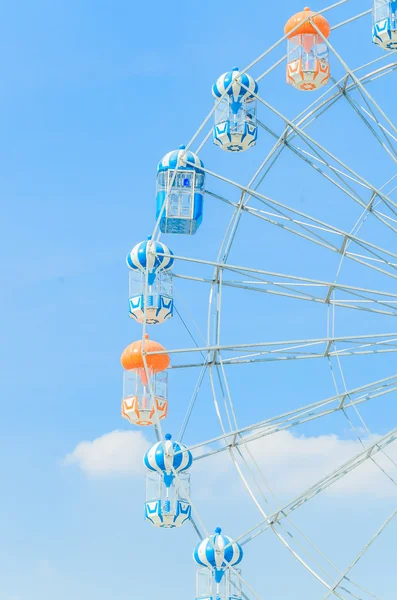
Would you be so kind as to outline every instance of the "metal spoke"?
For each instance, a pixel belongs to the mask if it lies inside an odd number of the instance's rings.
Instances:
[[[306,503],[311,499],[341,479],[364,463],[370,456],[374,456],[384,448],[388,446],[397,440],[397,428],[395,428],[387,434],[369,446],[362,452],[347,461],[324,478],[308,488],[302,493],[278,511],[262,522],[242,535],[238,540],[243,545],[247,543],[290,514]]]
[[[196,400],[206,373],[209,377],[215,410],[219,421],[221,435],[189,447],[195,451],[195,461],[227,450],[237,473],[254,504],[264,517],[260,523],[236,539],[245,545],[268,528],[302,566],[327,589],[326,600],[332,593],[343,600],[348,596],[362,600],[359,590],[377,598],[348,577],[349,572],[392,518],[387,521],[354,561],[343,571],[339,571],[303,533],[299,533],[311,548],[309,553],[303,543],[297,551],[289,540],[299,545],[286,526],[293,525],[289,516],[301,506],[366,462],[373,461],[391,481],[396,482],[373,458],[397,439],[397,427],[275,512],[264,510],[270,488],[264,493],[261,486],[265,485],[259,466],[251,458],[249,443],[339,412],[350,420],[347,412],[359,414],[358,407],[369,401],[397,392],[397,374],[357,388],[337,392],[334,396],[242,428],[238,424],[235,408],[226,373],[230,365],[271,361],[325,358],[330,365],[335,361],[345,382],[340,361],[341,357],[397,353],[397,333],[374,333],[366,335],[335,335],[335,310],[349,309],[377,315],[397,316],[397,293],[344,284],[337,281],[344,259],[388,277],[391,282],[397,278],[397,253],[365,240],[359,233],[366,219],[378,222],[389,233],[397,233],[397,203],[391,198],[393,177],[381,188],[374,186],[307,133],[307,128],[343,97],[394,165],[397,161],[397,152],[393,144],[397,139],[397,129],[368,91],[367,86],[397,69],[397,61],[375,68],[384,56],[351,70],[332,46],[328,45],[347,72],[293,120],[289,119],[258,94],[256,100],[283,123],[283,131],[279,135],[264,121],[258,125],[277,141],[246,186],[205,168],[207,177],[238,190],[241,198],[236,202],[216,191],[206,191],[207,196],[230,206],[232,214],[215,262],[175,255],[180,264],[207,266],[213,271],[205,275],[174,273],[174,278],[209,284],[207,339],[200,347],[181,315],[182,322],[196,347],[170,349],[168,353],[181,362],[172,365],[172,369],[202,367],[179,434],[181,440],[194,413]],[[324,338],[266,341],[232,345],[223,343],[223,293],[226,288],[266,294],[325,305],[332,328]],[[230,264],[229,255],[243,214],[246,214],[341,256],[335,280],[326,281]],[[328,183],[360,207],[361,215],[350,234],[260,193],[258,188],[286,149]],[[212,136],[206,127],[221,97],[216,103],[188,144],[187,149],[196,142],[200,151]],[[283,36],[242,71],[246,72],[267,57],[287,39]],[[364,11],[333,26],[338,29],[366,16],[371,11]],[[207,531],[194,506],[195,518],[192,524],[198,535]],[[283,62],[284,57],[277,59],[257,80],[263,79]],[[346,4],[350,0],[341,0],[315,14],[325,13]],[[260,600],[258,593],[236,572],[249,593]],[[159,439],[164,439],[159,421],[154,428]],[[318,554],[328,563],[324,570],[317,560]],[[192,354],[201,362],[190,363],[185,359]],[[154,232],[155,240],[160,236],[158,219]],[[146,372],[148,355],[160,352],[147,352],[143,358]],[[326,571],[330,567],[336,571],[332,576]],[[146,277],[145,296],[147,301],[148,286]],[[315,565],[313,569],[303,554]],[[260,206],[252,206],[253,198]],[[143,336],[146,326],[146,311]]]
[[[330,415],[335,413],[384,396],[397,391],[397,374],[387,378],[350,390],[341,393],[316,403],[304,405],[299,408],[265,420],[261,422],[240,428],[188,447],[190,451],[195,451],[195,460],[199,460],[216,453],[222,452],[232,446],[238,446],[284,430],[296,427],[310,421]],[[199,448],[208,447],[211,449],[200,454],[196,452]],[[224,442],[223,446],[212,447],[220,442]]]

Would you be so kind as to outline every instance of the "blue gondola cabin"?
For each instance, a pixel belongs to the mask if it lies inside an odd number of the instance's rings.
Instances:
[[[164,156],[157,167],[157,203],[156,218],[160,220],[160,230],[164,233],[194,235],[202,222],[203,214],[203,204],[205,188],[205,174],[203,170],[204,166],[202,162],[196,154],[185,150],[185,146],[180,146],[179,150],[173,151]]]

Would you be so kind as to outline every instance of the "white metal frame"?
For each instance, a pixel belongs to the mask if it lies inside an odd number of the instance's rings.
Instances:
[[[333,595],[344,600],[348,597],[364,600],[377,597],[350,578],[349,573],[397,513],[396,509],[342,573],[291,521],[291,513],[364,462],[372,461],[393,484],[397,483],[391,472],[397,465],[385,451],[397,438],[397,427],[375,442],[363,442],[347,411],[354,411],[367,431],[367,426],[359,412],[358,405],[397,391],[397,374],[348,390],[340,357],[397,352],[397,333],[342,337],[335,335],[335,309],[361,310],[392,317],[397,315],[397,294],[345,285],[337,281],[345,258],[397,280],[397,254],[365,239],[360,232],[367,219],[375,219],[393,233],[397,233],[397,203],[390,197],[397,187],[397,173],[379,189],[335,156],[306,132],[308,126],[343,97],[353,112],[366,126],[391,160],[397,165],[397,128],[368,91],[368,86],[378,79],[391,73],[397,68],[394,52],[390,52],[354,70],[350,68],[336,50],[311,21],[327,45],[331,56],[342,65],[346,75],[331,85],[292,121],[258,95],[256,100],[283,121],[284,129],[280,134],[258,120],[258,125],[277,141],[247,185],[242,185],[210,170],[204,169],[208,177],[218,178],[241,192],[237,203],[210,191],[206,194],[229,205],[233,212],[216,260],[212,262],[177,255],[174,262],[188,261],[193,265],[203,263],[213,267],[213,279],[175,273],[174,276],[209,285],[208,327],[205,344],[190,348],[170,349],[169,353],[181,357],[173,369],[200,367],[198,380],[177,441],[182,441],[205,373],[208,372],[222,435],[191,447],[200,451],[195,460],[207,458],[218,452],[228,452],[239,476],[263,520],[237,538],[244,545],[269,529],[293,555],[326,589],[324,600]],[[268,509],[272,493],[247,445],[251,441],[336,412],[342,413],[357,435],[364,450],[300,494],[288,504],[274,511]],[[335,396],[244,428],[239,427],[226,372],[231,365],[265,361],[313,358],[328,360],[335,385]],[[229,345],[221,344],[222,286],[228,286],[325,304],[328,312],[328,334],[326,338]],[[228,263],[228,258],[242,214],[248,214],[340,255],[339,265],[334,281],[326,282],[305,277],[265,271]],[[289,150],[362,208],[361,216],[350,231],[344,231],[260,193],[258,189],[283,152]],[[221,97],[187,145],[186,151],[198,141],[198,153],[212,136],[212,127],[205,133]],[[190,498],[194,515],[192,524],[200,538],[209,534]],[[241,72],[247,72],[287,40],[285,35]],[[370,9],[335,25],[334,30],[371,14]],[[255,79],[261,80],[284,62],[285,55]],[[234,570],[251,596],[261,600],[260,595]],[[390,468],[381,467],[376,459],[379,452],[387,456]],[[341,0],[318,12],[325,13],[352,0]],[[192,353],[200,353],[202,360],[190,362],[183,359]],[[157,439],[163,440],[161,424],[158,420],[154,427]],[[159,239],[160,214],[153,232],[153,239]],[[264,209],[249,207],[251,197],[260,202]],[[358,92],[360,101],[351,95],[354,90]],[[143,341],[147,326],[144,321],[142,335]],[[326,570],[319,563],[320,558],[326,562]],[[219,408],[222,401],[227,419]],[[337,378],[343,383],[343,390],[339,389]],[[146,277],[145,298],[149,290]],[[146,354],[143,361],[147,370]]]

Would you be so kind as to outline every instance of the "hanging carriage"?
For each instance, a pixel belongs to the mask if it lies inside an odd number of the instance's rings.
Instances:
[[[228,536],[223,535],[220,528],[217,528],[214,535],[209,536],[197,545],[193,553],[193,557],[198,566],[196,577],[196,600],[241,600],[242,596],[242,591],[241,580],[239,576],[241,572],[235,568],[241,561],[243,557],[243,551],[241,547],[237,542],[233,542]],[[233,570],[229,569],[233,566]]]
[[[241,152],[253,147],[256,143],[258,132],[256,120],[256,100],[255,95],[258,91],[258,83],[247,73],[241,74],[236,66],[232,71],[226,73],[219,77],[212,88],[212,93],[215,98],[215,123],[213,133],[213,142],[227,152]]]
[[[157,172],[157,200],[156,219],[160,219],[160,230],[164,233],[194,235],[202,222],[205,185],[205,176],[203,163],[195,153],[185,150],[185,146],[180,146],[179,150],[171,152],[164,156],[158,165]]]
[[[144,322],[146,315],[146,323],[150,325],[162,323],[173,316],[172,278],[170,272],[173,262],[172,253],[166,245],[160,242],[154,242],[149,235],[148,240],[136,245],[127,256],[126,261],[129,268],[129,316],[140,323]]]
[[[124,369],[123,380],[122,416],[133,424],[143,426],[153,425],[158,420],[165,419],[168,411],[167,390],[167,375],[166,370],[170,362],[169,357],[162,345],[149,339],[146,333],[144,346],[141,340],[131,343],[124,351],[121,357],[121,363]],[[145,353],[156,352],[161,352],[161,354],[147,354],[146,359],[146,369],[143,357],[143,348]]]
[[[325,40],[330,36],[330,25],[323,15],[313,13],[307,6],[303,11],[292,16],[285,25],[284,31],[287,36],[288,45],[287,68],[287,83],[299,90],[306,91],[312,91],[328,84],[330,75],[329,51]],[[311,18],[312,23],[306,19]]]
[[[179,527],[191,519],[190,490],[190,476],[187,472],[193,461],[192,454],[181,444],[171,441],[171,434],[166,434],[164,442],[159,442],[145,454],[144,463],[148,471],[146,478],[146,491],[145,518],[155,526],[163,528],[172,528]]]

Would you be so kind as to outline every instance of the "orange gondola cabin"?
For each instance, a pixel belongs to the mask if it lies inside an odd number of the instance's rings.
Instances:
[[[326,18],[321,15],[315,13],[307,7],[302,11],[291,17],[285,25],[284,31],[287,36],[288,46],[287,69],[287,83],[302,91],[312,91],[328,84],[330,76],[330,68],[328,47],[326,41],[330,34],[330,26]]]
[[[144,343],[140,340],[131,343],[121,355],[121,363],[124,369],[123,382],[122,416],[134,425],[147,426],[154,424],[158,420],[166,419],[168,409],[167,392],[167,375],[166,370],[170,363],[170,359],[163,346],[155,341],[149,339],[146,333]],[[143,356],[144,352],[146,360],[146,368]]]

